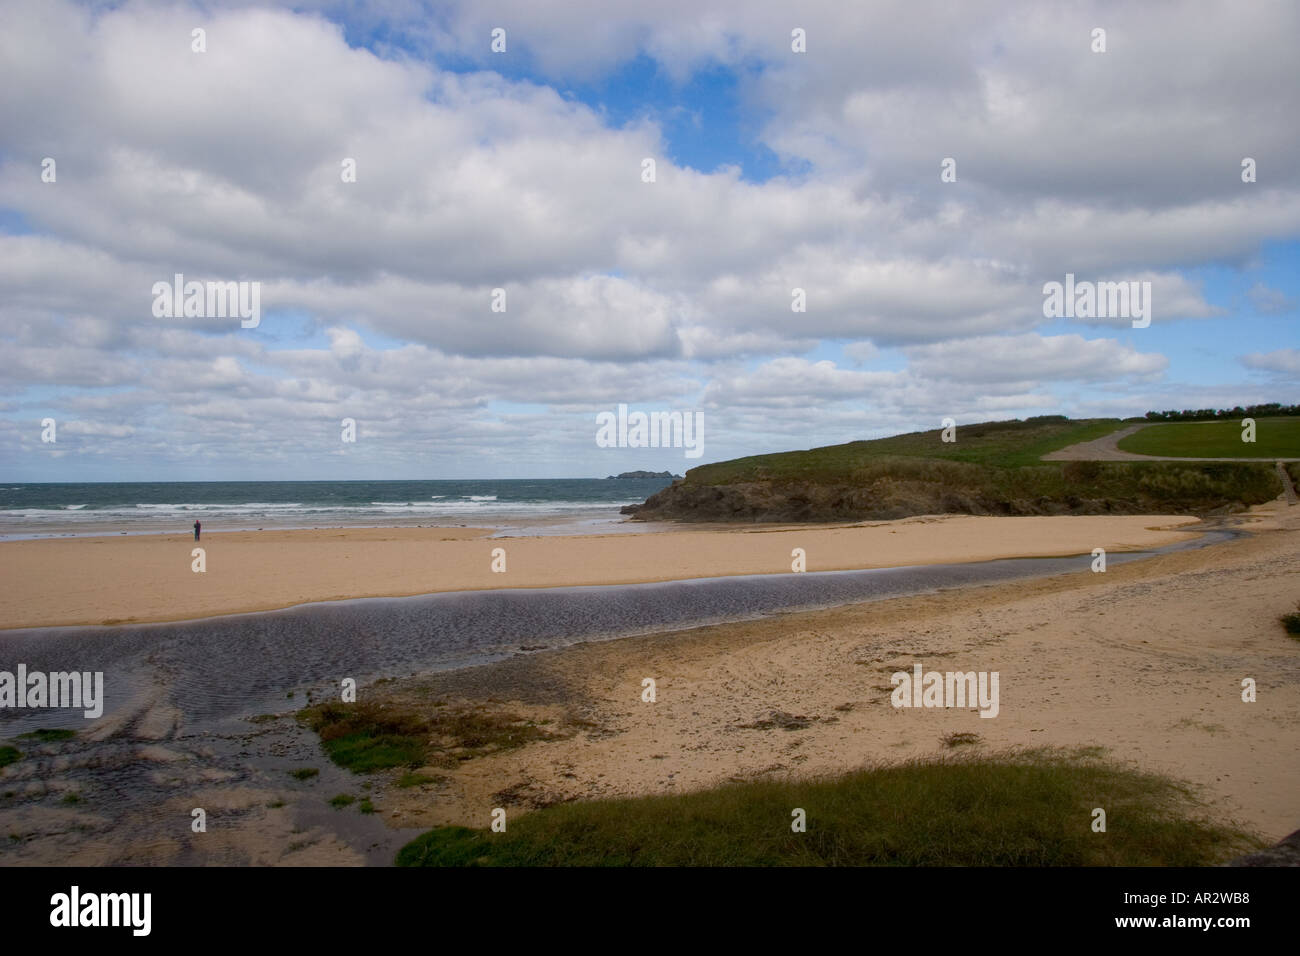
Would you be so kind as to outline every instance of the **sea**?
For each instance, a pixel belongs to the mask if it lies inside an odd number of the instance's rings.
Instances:
[[[41,483],[0,483],[0,540],[115,534],[152,534],[189,532],[197,519],[205,532],[334,527],[457,526],[493,528],[498,535],[599,533],[611,530],[649,530],[644,525],[628,523],[619,508],[640,501],[671,483],[667,478],[580,479],[488,479],[460,480]]]

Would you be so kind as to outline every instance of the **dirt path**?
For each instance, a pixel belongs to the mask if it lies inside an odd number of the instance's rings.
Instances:
[[[1117,442],[1147,426],[1141,424],[1125,427],[1101,438],[1075,444],[1063,449],[1042,456],[1045,461],[1076,460],[1116,461],[1123,460],[1156,460],[1149,457],[1120,451]]]
[[[1288,473],[1282,462],[1279,461],[1274,464],[1279,477],[1284,487],[1284,495],[1289,506],[1293,506],[1300,503],[1300,498],[1299,498]]]
[[[1191,458],[1143,455],[1126,452],[1119,449],[1118,442],[1153,423],[1144,423],[1124,427],[1104,437],[1076,444],[1042,456],[1042,460],[1049,461],[1087,460],[1096,461],[1176,461],[1245,462],[1300,461],[1295,458],[1276,459],[1272,457],[1252,458]]]

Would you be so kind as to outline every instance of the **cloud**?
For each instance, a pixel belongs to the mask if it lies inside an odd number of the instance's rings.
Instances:
[[[1248,290],[1247,295],[1257,311],[1266,314],[1280,314],[1292,311],[1296,308],[1297,303],[1295,299],[1288,296],[1280,290],[1272,288],[1261,282],[1257,282]]]
[[[1039,383],[1080,381],[1094,383],[1116,382],[1125,380],[1148,381],[1159,377],[1168,367],[1168,359],[1162,355],[1140,353],[1111,339],[1087,340],[1076,334],[1049,336],[1027,334],[1018,336],[981,337],[907,349],[912,371],[923,377],[971,383]]]
[[[1177,379],[1180,349],[1227,312],[1201,267],[1243,268],[1300,232],[1300,130],[1277,120],[1300,95],[1291,47],[1300,14],[1287,2],[1174,4],[1127,9],[1100,2],[1049,12],[1032,3],[953,5],[939,20],[925,5],[756,2],[745,7],[674,0],[652,5],[496,3],[353,2],[77,5],[59,0],[12,0],[0,38],[0,222],[27,224],[0,234],[1,443],[19,462],[37,454],[28,425],[35,410],[80,423],[60,467],[84,453],[147,468],[227,461],[410,473],[441,469],[602,467],[590,455],[589,416],[620,401],[710,410],[710,458],[799,440],[861,437],[942,417],[1112,407],[1132,414]],[[600,100],[610,75],[642,55],[682,90],[703,67],[733,79],[742,132],[730,149],[773,149],[785,172],[756,183],[735,165],[693,170],[652,103],[631,122],[614,122]],[[1099,339],[1130,320],[1053,323],[1042,317],[1042,285],[1069,273],[1088,280],[1151,281],[1155,313],[1149,334]],[[153,318],[151,285],[175,276],[261,283],[263,325],[247,330],[228,318]],[[1244,369],[1294,375],[1293,355],[1265,331]],[[1259,312],[1279,315],[1295,304],[1261,282],[1247,294]],[[340,449],[337,422],[350,415],[363,424],[361,448]],[[1092,26],[1107,26],[1108,53],[1087,49]],[[509,54],[489,52],[492,27],[508,29]],[[1259,182],[1240,181],[1242,156],[1258,160]],[[957,182],[939,182],[939,160],[957,159]],[[807,29],[808,53],[790,51],[792,27]],[[207,53],[191,52],[190,30],[207,30]],[[40,180],[43,158],[57,159],[57,181]],[[656,181],[641,181],[643,158],[656,159]],[[493,289],[506,290],[506,311],[492,311]],[[357,182],[342,179],[343,160],[356,160]],[[806,311],[792,311],[792,290],[804,290]],[[839,345],[850,368],[822,358]]]
[[[1300,349],[1288,348],[1265,353],[1253,353],[1242,356],[1240,360],[1243,365],[1250,369],[1276,373],[1285,377],[1300,378]]]

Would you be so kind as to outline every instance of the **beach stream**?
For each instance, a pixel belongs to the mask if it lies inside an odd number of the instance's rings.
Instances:
[[[299,726],[290,714],[308,702],[336,696],[345,677],[362,687],[376,679],[486,665],[514,656],[601,640],[1043,576],[1090,571],[1092,555],[912,567],[716,578],[629,585],[459,592],[310,604],[276,611],[134,626],[50,628],[0,631],[0,670],[103,672],[104,714],[93,720],[67,709],[0,709],[0,740],[21,750],[23,758],[0,771],[0,864],[385,864],[417,831],[388,828],[378,814],[357,813],[369,783],[327,760],[314,733]],[[1213,527],[1196,538],[1150,551],[1107,554],[1109,566],[1223,541],[1241,532]],[[60,728],[78,732],[69,740],[44,740],[32,735]],[[328,802],[336,794],[352,795],[356,802],[338,810]],[[207,831],[194,831],[195,809],[203,810]]]

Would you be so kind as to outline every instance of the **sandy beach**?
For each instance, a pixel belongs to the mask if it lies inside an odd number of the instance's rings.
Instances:
[[[1126,764],[1188,781],[1207,816],[1244,825],[1272,843],[1300,826],[1300,646],[1277,622],[1300,598],[1300,510],[1273,503],[1232,521],[1252,533],[1211,547],[1169,553],[1107,569],[988,585],[527,653],[494,664],[386,681],[362,688],[363,697],[412,709],[459,708],[547,723],[553,738],[423,771],[429,782],[401,788],[396,771],[360,778],[329,763],[316,736],[295,721],[296,699],[233,735],[192,735],[165,704],[112,721],[69,742],[27,747],[31,757],[0,772],[12,798],[0,811],[16,841],[2,849],[9,863],[340,865],[383,864],[421,829],[443,824],[485,826],[495,806],[515,815],[568,800],[687,791],[732,781],[825,774],[947,752],[944,736],[975,733],[977,753],[1017,747],[1088,747]],[[986,720],[974,709],[894,709],[889,675],[919,663],[927,669],[1000,672],[1001,696],[998,717]],[[922,520],[864,528],[690,534],[702,541],[722,541],[757,564],[755,541],[777,554],[794,544],[907,532],[911,559],[936,542],[981,539],[975,519]],[[196,841],[181,827],[158,829],[159,817],[186,820],[193,804],[217,809],[228,822]],[[1079,527],[1095,535],[1097,519],[991,519],[990,527]],[[325,803],[332,794],[365,792],[378,812],[370,816],[335,811]],[[1141,529],[1166,523],[1149,517],[1113,527],[1114,541],[1151,543]],[[655,703],[640,699],[646,676],[658,683]],[[1256,681],[1257,701],[1242,702],[1241,681]],[[288,770],[319,767],[319,777],[295,781]],[[446,544],[485,549],[489,541],[455,538]],[[997,554],[985,531],[975,554]],[[427,547],[429,535],[412,534],[411,547]],[[680,548],[685,569],[699,554]],[[648,536],[679,544],[684,535]],[[119,542],[137,549],[159,542]],[[76,807],[60,799],[79,793]]]
[[[807,572],[1091,553],[1095,547],[1117,552],[1154,548],[1191,537],[1177,529],[1196,520],[1177,516],[982,517],[947,515],[840,526],[792,527],[750,526],[602,535],[490,538],[488,530],[469,528],[368,528],[216,533],[206,530],[201,543],[206,571],[192,571],[194,542],[189,535],[127,535],[0,542],[0,570],[7,584],[0,596],[0,628],[177,620],[286,607],[309,602],[466,590],[636,583],[705,577],[792,572],[793,549],[803,549]],[[494,548],[504,550],[505,572],[493,572]]]
[[[688,791],[736,780],[823,774],[945,753],[945,734],[978,734],[971,748],[1088,747],[1136,767],[1188,781],[1210,817],[1243,824],[1271,843],[1300,826],[1300,647],[1277,622],[1300,599],[1300,511],[1275,503],[1234,521],[1253,533],[1209,548],[1177,551],[1092,574],[1087,571],[579,645],[457,671],[418,675],[363,688],[365,697],[418,710],[444,705],[548,722],[555,738],[425,771],[428,784],[396,787],[396,772],[360,779],[322,758],[317,737],[294,720],[297,703],[235,736],[187,736],[168,708],[144,711],[66,744],[50,744],[2,772],[13,798],[0,815],[19,841],[3,849],[12,864],[167,864],[356,865],[389,863],[397,846],[431,825],[484,826],[497,805],[515,814],[570,800]],[[917,664],[935,670],[1000,671],[1002,704],[995,720],[970,709],[893,709],[889,675]],[[893,523],[894,527],[694,535],[704,541],[762,542],[776,554],[798,538],[806,542],[909,530],[910,557],[925,553],[922,542],[976,537],[971,519]],[[219,808],[229,822],[197,843],[181,831],[157,830],[159,815],[184,818],[193,804]],[[363,785],[378,813],[367,817],[333,811],[324,800]],[[124,773],[139,781],[128,804],[106,813],[103,804]],[[1153,541],[1140,528],[1165,522],[1147,518],[1113,528],[1115,541]],[[1075,523],[1095,534],[1097,519],[1046,519],[1056,532]],[[319,767],[320,777],[295,783],[288,771],[301,766]],[[654,705],[640,700],[645,676],[659,684]],[[1257,702],[1242,702],[1242,679],[1256,679]],[[1027,527],[1044,519],[995,519],[995,526]],[[50,804],[65,793],[81,794],[81,805]],[[486,540],[447,541],[482,550]],[[159,542],[120,542],[141,549]]]
[[[1035,746],[1101,747],[1109,757],[1195,784],[1209,815],[1239,821],[1274,842],[1300,827],[1300,646],[1277,622],[1300,601],[1300,508],[1266,505],[1245,525],[1258,533],[1207,549],[1164,555],[1109,570],[973,588],[577,647],[399,685],[379,692],[407,702],[451,696],[539,717],[574,721],[572,737],[466,762],[439,789],[386,791],[378,801],[395,826],[486,825],[491,806],[509,806],[521,811],[572,799],[677,792],[773,775],[820,774],[946,752],[941,738],[953,732],[976,733],[980,750]],[[975,709],[896,709],[890,705],[890,675],[917,663],[928,669],[1001,672],[1001,711],[995,719],[983,719]],[[1257,702],[1243,703],[1241,681],[1249,676],[1257,683]],[[641,702],[644,677],[657,681],[656,703]]]

